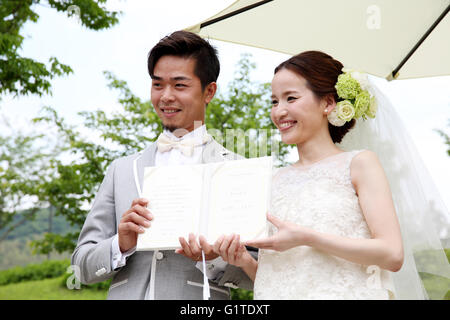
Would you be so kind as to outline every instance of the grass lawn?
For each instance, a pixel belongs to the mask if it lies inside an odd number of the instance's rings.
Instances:
[[[64,280],[64,276],[56,278],[33,281],[28,281],[12,284],[0,286],[0,300],[105,300],[107,296],[107,290],[88,289],[84,288],[80,290],[70,290],[60,285]],[[426,274],[422,274],[424,277],[424,281],[431,299],[439,299],[450,300],[450,291],[447,292],[445,298],[435,293],[439,292],[443,292],[450,287],[450,284],[447,279]],[[232,300],[247,299],[252,299],[252,292],[241,290],[232,290]]]
[[[450,280],[446,278],[434,275],[423,273],[421,273],[422,278],[424,285],[427,290],[429,298],[433,300],[450,300]],[[444,297],[441,295],[446,292]]]
[[[61,284],[63,277],[56,278],[36,281],[30,281],[0,286],[0,300],[102,300],[106,299],[107,294],[106,290],[83,289],[77,290],[70,290],[62,286]]]

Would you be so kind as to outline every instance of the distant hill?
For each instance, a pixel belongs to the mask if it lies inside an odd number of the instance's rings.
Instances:
[[[26,221],[9,234],[6,239],[0,242],[0,270],[8,269],[14,266],[24,266],[30,263],[37,263],[47,259],[47,255],[34,255],[29,245],[30,241],[42,238],[45,233],[49,231],[49,215],[50,211],[47,209],[41,209],[36,215],[35,219]],[[71,231],[75,231],[77,229],[70,226],[63,216],[54,216],[53,214],[51,221],[51,230],[53,233],[64,234]],[[60,255],[62,254],[51,253],[50,259],[62,259],[70,257],[70,253]],[[0,229],[0,236],[6,231]],[[19,221],[20,218],[16,218],[15,221]]]
[[[35,219],[26,221],[26,222],[19,226],[7,236],[6,240],[10,240],[31,237],[29,236],[36,235],[41,235],[44,233],[49,231],[49,217],[50,209],[42,209],[37,212]],[[53,214],[51,221],[51,231],[55,233],[65,233],[74,230],[66,220],[63,216],[56,216]],[[18,222],[21,218],[19,216],[14,219],[14,222]],[[0,229],[0,235],[3,234],[4,230]]]

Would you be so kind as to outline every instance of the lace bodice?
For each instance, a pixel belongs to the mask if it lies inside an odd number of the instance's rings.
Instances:
[[[271,213],[282,220],[289,221],[308,227],[320,232],[333,234],[351,238],[370,238],[371,235],[359,205],[358,198],[351,182],[350,169],[351,160],[360,150],[338,154],[327,158],[312,165],[304,167],[289,166],[279,169],[274,175],[272,183]],[[389,299],[389,294],[386,288],[391,288],[389,272],[376,266],[363,266],[319,251],[309,246],[299,246],[283,252],[278,252],[271,250],[259,250],[259,263],[254,286],[254,299]],[[277,229],[268,222],[268,234],[273,234]]]

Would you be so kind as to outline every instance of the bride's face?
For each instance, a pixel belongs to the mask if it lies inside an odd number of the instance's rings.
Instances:
[[[296,144],[303,143],[310,139],[327,125],[327,119],[324,110],[327,105],[317,98],[313,92],[307,86],[307,81],[299,75],[285,68],[278,71],[274,76],[272,83],[272,100],[271,119],[280,131],[282,141],[287,144]]]

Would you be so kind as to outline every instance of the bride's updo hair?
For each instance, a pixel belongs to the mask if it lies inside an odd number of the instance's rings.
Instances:
[[[282,69],[287,69],[303,77],[307,82],[307,86],[315,95],[319,99],[327,97],[331,97],[337,102],[341,100],[338,96],[335,87],[338,77],[342,72],[343,67],[342,63],[334,59],[329,55],[319,51],[305,51],[281,63],[274,71],[275,74]],[[328,123],[329,132],[334,143],[340,143],[345,135],[355,124],[355,119],[353,119],[340,127],[334,126],[332,124]]]

